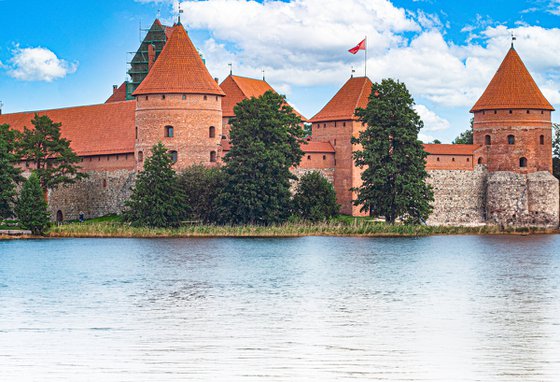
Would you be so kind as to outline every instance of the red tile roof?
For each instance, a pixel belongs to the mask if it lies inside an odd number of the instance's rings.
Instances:
[[[160,55],[146,77],[132,95],[183,93],[224,95],[222,90],[211,76],[201,58],[199,54],[182,25],[178,24],[173,28],[173,32],[164,47]]]
[[[31,121],[36,113],[40,115],[46,115],[54,121],[62,123],[61,130],[62,136],[70,140],[72,149],[80,156],[95,155],[102,155],[134,152],[135,138],[135,115],[136,101],[126,101],[124,102],[115,102],[97,105],[85,106],[30,112],[26,112],[0,115],[0,124],[8,124],[15,130],[22,131],[24,127],[33,128]]]
[[[126,101],[126,82],[123,82],[113,93],[106,101],[105,103],[119,102]]]
[[[328,142],[318,142],[308,141],[307,144],[303,144],[299,147],[306,153],[335,153],[335,150],[332,145]],[[231,150],[231,145],[230,141],[222,140],[222,151],[227,152]]]
[[[372,83],[370,79],[366,77],[355,77],[348,80],[343,86],[321,111],[312,118],[309,122],[315,122],[332,121],[356,119],[355,114],[356,108],[366,108],[369,96],[371,93]]]
[[[473,155],[476,150],[481,147],[480,145],[458,144],[424,144],[424,148],[427,153],[433,155]]]
[[[492,109],[535,109],[554,110],[551,104],[547,101],[516,51],[512,46],[492,80],[483,94],[473,107],[471,112]]]
[[[254,97],[259,97],[268,91],[272,91],[276,92],[266,81],[262,80],[238,76],[230,75],[219,85],[226,94],[222,101],[223,117],[235,117],[234,107],[240,102],[246,99]],[[293,111],[304,121],[308,120],[296,110]]]

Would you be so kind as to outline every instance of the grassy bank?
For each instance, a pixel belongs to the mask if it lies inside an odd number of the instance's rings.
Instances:
[[[482,234],[539,234],[558,233],[558,231],[534,228],[508,228],[503,230],[498,227],[489,226],[479,227],[446,227],[390,225],[362,218],[352,218],[344,217],[321,223],[313,223],[299,222],[265,227],[259,226],[223,226],[201,225],[186,225],[176,229],[137,228],[121,222],[117,217],[90,220],[83,223],[72,223],[54,227],[50,230],[49,237],[135,237],[144,238],[167,237],[288,237],[311,236],[366,236],[389,237],[411,237],[435,235]]]

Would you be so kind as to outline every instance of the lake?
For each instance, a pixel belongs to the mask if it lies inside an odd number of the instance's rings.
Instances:
[[[280,239],[79,239],[0,242],[0,381],[360,381],[560,381],[560,236],[550,236],[458,236],[414,238],[339,238],[315,237]]]

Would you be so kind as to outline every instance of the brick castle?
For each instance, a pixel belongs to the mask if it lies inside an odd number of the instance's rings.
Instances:
[[[59,220],[76,219],[81,210],[90,218],[120,212],[146,156],[153,145],[161,140],[169,149],[178,171],[198,162],[207,166],[218,166],[229,149],[230,118],[234,117],[233,107],[244,99],[260,96],[272,88],[265,80],[253,79],[230,74],[221,84],[210,75],[203,60],[181,23],[167,28],[156,19],[132,60],[129,72],[130,80],[113,88],[113,93],[104,104],[0,115],[0,124],[6,123],[19,131],[28,126],[35,113],[49,116],[53,121],[62,123],[62,135],[72,141],[72,147],[82,159],[81,166],[90,176],[74,185],[49,191],[49,208],[53,218]],[[447,225],[473,225],[496,224],[501,225],[559,227],[559,198],[558,181],[552,175],[552,131],[551,114],[554,109],[541,92],[512,45],[492,81],[471,111],[474,115],[474,145],[426,144],[427,166],[435,196],[434,211],[427,223]],[[354,115],[355,108],[366,107],[373,83],[366,77],[354,77],[349,79],[326,105],[309,121],[300,115],[303,121],[311,124],[312,136],[302,148],[305,153],[299,166],[293,170],[297,175],[314,170],[322,172],[334,185],[342,213],[359,216],[359,207],[351,205],[355,195],[349,190],[361,184],[361,172],[353,163],[351,138],[364,128]]]

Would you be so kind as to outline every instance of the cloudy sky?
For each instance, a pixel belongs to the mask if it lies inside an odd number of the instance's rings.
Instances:
[[[201,0],[181,1],[182,19],[196,45],[204,55],[212,75],[223,79],[229,71],[228,64],[232,62],[235,74],[261,78],[264,69],[267,80],[306,116],[313,117],[351,75],[352,66],[358,76],[364,73],[364,54],[352,55],[346,51],[368,36],[368,75],[374,81],[389,77],[404,81],[416,100],[418,111],[426,125],[421,137],[426,141],[437,138],[447,143],[468,127],[469,110],[479,97],[510,47],[512,32],[517,36],[516,48],[549,101],[560,109],[560,4],[560,0],[482,0],[460,1],[438,0]],[[180,2],[163,0],[76,1],[0,0],[0,21],[4,26],[0,31],[0,99],[5,113],[103,102],[110,94],[112,85],[121,83],[126,77],[126,63],[139,44],[140,26],[148,27],[158,15],[167,24],[176,20]]]

